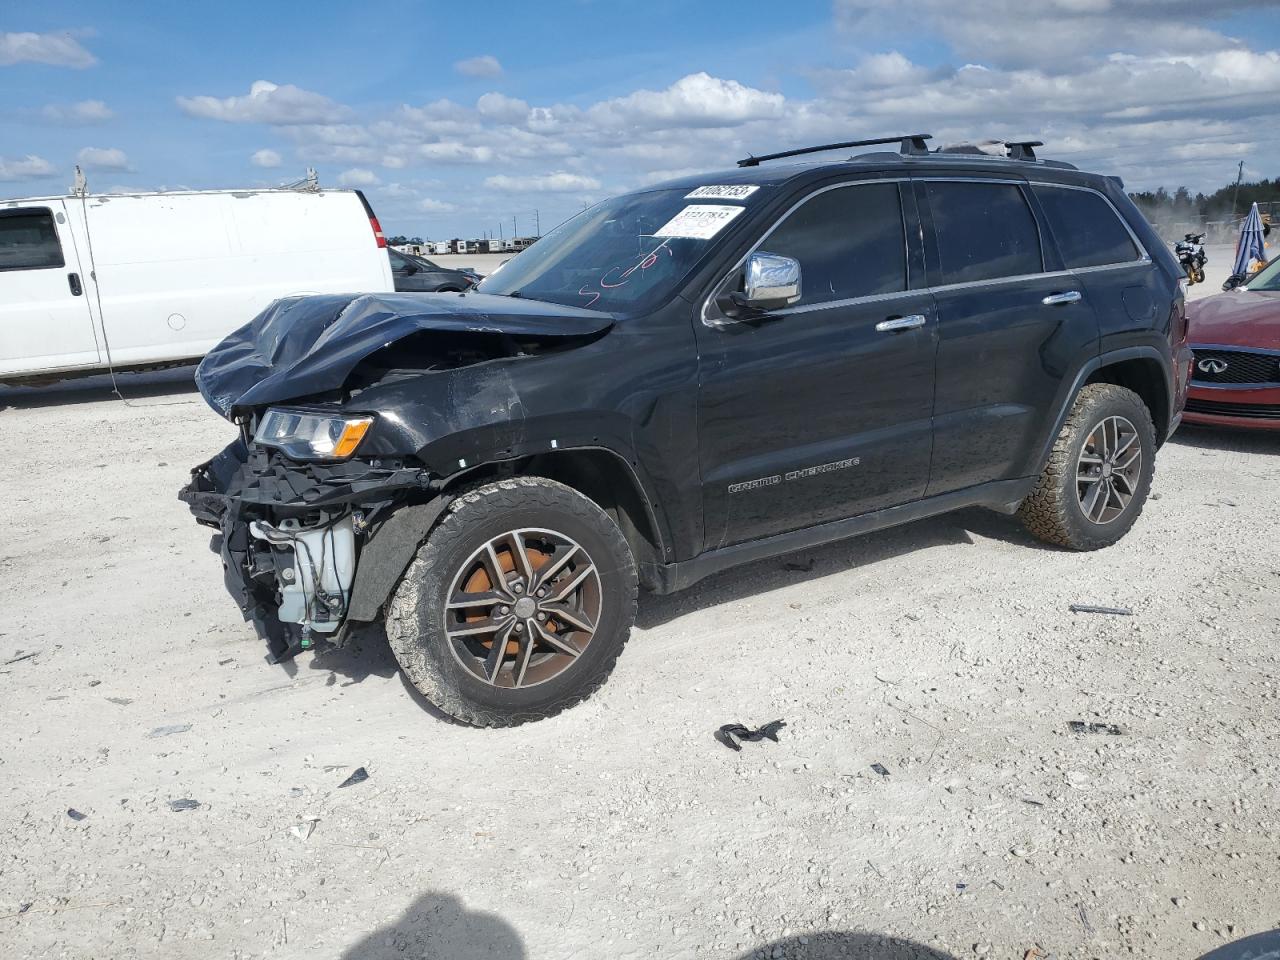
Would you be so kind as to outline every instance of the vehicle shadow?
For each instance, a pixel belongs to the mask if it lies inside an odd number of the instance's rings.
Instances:
[[[1268,454],[1280,454],[1280,430],[1273,431],[1251,430],[1246,428],[1218,427],[1195,424],[1182,424],[1170,439],[1170,443],[1202,450]]]
[[[971,508],[832,543],[824,546],[764,560],[723,571],[679,593],[667,595],[641,594],[636,625],[644,630],[659,627],[683,615],[825,577],[933,547],[953,545],[974,545],[973,535],[1037,549],[1058,550],[1030,536],[1014,517],[979,508]]]
[[[399,919],[375,930],[347,948],[340,956],[345,960],[399,960],[404,957],[438,957],[450,960],[524,960],[528,955],[521,937],[511,925],[496,915],[467,909],[458,897],[443,893],[426,893],[416,898]]]
[[[194,378],[195,364],[189,364],[161,370],[117,373],[114,388],[110,374],[75,375],[49,382],[0,383],[0,411],[7,408],[22,409],[51,407],[116,399],[116,387],[127,402],[148,405],[166,402],[153,399],[159,397],[175,397],[175,403],[202,403],[199,396],[183,396],[198,393]]]
[[[779,957],[788,960],[956,960],[952,955],[913,941],[890,936],[859,932],[826,931],[775,941],[741,955],[736,960],[772,960]]]

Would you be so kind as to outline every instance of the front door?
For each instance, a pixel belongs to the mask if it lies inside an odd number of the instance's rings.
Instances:
[[[931,295],[910,288],[917,251],[908,245],[903,205],[898,182],[845,183],[814,192],[764,235],[755,250],[796,258],[802,270],[802,300],[753,323],[697,324],[700,359],[699,417],[707,549],[769,536],[902,503],[924,495],[930,458],[936,319]],[[915,223],[914,205],[908,193],[907,222]],[[712,302],[706,319],[720,319]],[[741,268],[725,282],[740,282]]]
[[[62,201],[52,201],[32,206],[0,208],[0,375],[70,369],[97,364],[101,358],[86,294],[88,285],[83,275]]]

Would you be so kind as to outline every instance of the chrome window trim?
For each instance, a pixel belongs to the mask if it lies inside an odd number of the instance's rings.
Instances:
[[[703,325],[713,329],[735,324],[733,320],[717,321],[708,318],[708,308],[714,301],[724,285],[742,266],[750,255],[758,250],[763,243],[800,207],[816,196],[834,190],[867,185],[894,183],[910,183],[911,177],[894,177],[859,180],[827,185],[811,192],[802,197],[780,215],[763,235],[742,256],[713,287],[703,302],[700,312],[700,319]],[[814,308],[853,304],[869,300],[884,299],[908,293],[919,293],[923,290],[904,290],[836,301],[808,304],[771,311],[771,315],[782,315],[794,312],[806,312]],[[904,282],[909,282],[910,259],[910,247],[904,219],[903,248]],[[900,199],[900,215],[905,216]]]
[[[800,305],[769,312],[774,316],[784,316],[896,299],[907,296],[991,286],[1018,281],[1072,277],[1079,274],[1149,265],[1152,261],[1148,251],[1122,215],[1106,195],[1092,187],[1039,180],[978,176],[971,177],[949,176],[910,176],[868,179],[828,185],[807,194],[781,214],[770,228],[743,255],[714,286],[703,302],[700,312],[700,319],[703,325],[713,329],[734,325],[735,321],[716,321],[708,318],[708,309],[725,283],[789,216],[810,199],[828,191],[871,184],[927,182],[993,183],[1026,187],[1044,186],[1091,193],[1104,201],[1124,228],[1140,254],[1138,259],[1089,267],[1024,274],[951,284],[939,284],[889,293]],[[908,240],[904,248],[904,262],[910,270],[910,248]],[[1041,225],[1029,203],[1028,208],[1039,229]]]
[[[1086,186],[1065,184],[1034,180],[1028,180],[1032,187],[1046,187],[1090,193],[1102,199],[1126,231],[1139,254],[1137,259],[1081,268],[1077,268],[1075,272],[1084,272],[1126,266],[1140,265],[1151,262],[1150,254],[1126,220],[1107,196],[1096,189]]]

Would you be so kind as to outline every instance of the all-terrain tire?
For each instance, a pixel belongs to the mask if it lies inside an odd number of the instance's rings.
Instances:
[[[1125,535],[1140,515],[1151,486],[1156,448],[1155,431],[1150,412],[1141,398],[1131,390],[1115,385],[1098,383],[1086,385],[1077,397],[1033,491],[1022,501],[1017,514],[1026,529],[1041,540],[1070,549],[1084,551],[1110,546]],[[1123,513],[1108,523],[1096,523],[1086,516],[1077,491],[1077,466],[1081,452],[1093,431],[1106,419],[1117,416],[1123,417],[1136,427],[1142,457],[1141,468],[1132,497]]]
[[[460,495],[417,552],[387,607],[386,630],[390,646],[407,679],[433,705],[458,721],[478,726],[511,726],[552,716],[590,696],[608,677],[628,637],[636,612],[637,576],[630,548],[613,520],[591,500],[566,485],[546,478],[529,476],[491,482]],[[462,664],[446,632],[446,603],[455,578],[479,548],[508,531],[532,528],[555,531],[574,541],[588,555],[599,576],[600,608],[595,633],[577,658],[553,678],[527,687],[500,687],[486,682]]]

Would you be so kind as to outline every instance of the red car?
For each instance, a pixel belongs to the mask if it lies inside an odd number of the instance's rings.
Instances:
[[[1275,259],[1249,281],[1247,286],[1187,304],[1190,344],[1194,352],[1192,378],[1184,415],[1184,422],[1280,431],[1280,258]]]

